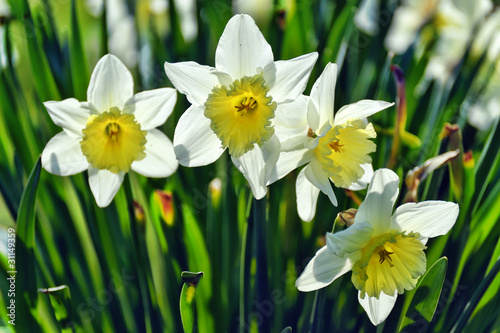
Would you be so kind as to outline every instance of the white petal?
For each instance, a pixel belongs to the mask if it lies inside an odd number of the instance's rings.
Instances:
[[[282,152],[289,152],[306,148],[310,150],[315,148],[316,147],[318,142],[314,141],[318,138],[314,139],[312,138],[304,135],[301,135],[293,137],[281,142],[281,148]]]
[[[101,58],[96,65],[92,74],[87,92],[87,100],[94,105],[99,112],[107,111],[112,107],[117,107],[122,110],[127,100],[133,96],[133,79],[131,74],[124,64],[114,55],[108,54]]]
[[[339,232],[333,233],[328,232],[326,236],[327,240],[327,245],[330,252],[338,256],[343,257],[347,253],[355,252],[362,249],[370,242],[373,233],[373,229],[369,223],[355,223],[353,225]]]
[[[310,99],[307,109],[307,119],[308,125],[314,133],[318,133],[318,132],[320,125],[320,120],[319,111],[316,107],[314,103]]]
[[[167,118],[169,117],[173,110],[177,99],[177,93],[175,89],[169,88],[164,88],[147,91],[144,91],[135,95],[125,103],[124,112],[127,113],[133,113],[142,130],[147,130],[155,128],[164,124]]]
[[[299,174],[296,181],[296,192],[297,208],[299,217],[304,221],[309,222],[313,219],[315,215],[317,202],[320,190],[309,181],[305,175],[305,167]]]
[[[268,186],[269,185],[282,178],[293,170],[310,161],[314,153],[312,150],[306,149],[297,150],[288,152],[281,152],[277,163],[275,167],[272,172],[271,177],[268,182]]]
[[[121,172],[118,174],[113,173],[107,170],[100,170],[96,168],[89,167],[89,183],[90,187],[95,199],[98,206],[102,208],[106,207],[109,205],[120,188],[121,184],[122,184],[125,173]]]
[[[293,101],[303,92],[306,87],[312,69],[318,56],[319,55],[315,52],[307,54],[289,60],[279,61],[270,64],[264,68],[264,77],[267,85],[270,89],[269,93],[275,102],[280,103]]]
[[[247,180],[252,190],[254,197],[259,200],[265,196],[267,192],[267,185],[280,154],[280,144],[278,138],[274,135],[261,147],[255,145],[254,149],[237,158],[231,157],[234,164]]]
[[[232,17],[228,22],[222,34],[217,47],[215,57],[216,69],[227,73],[234,79],[242,78],[244,76],[253,76],[274,60],[272,50],[252,18],[248,15],[240,14]]]
[[[320,164],[316,159],[312,159],[308,166],[305,169],[305,174],[308,180],[317,187],[324,193],[328,196],[331,202],[335,206],[337,206],[337,200],[332,188],[330,181],[328,177],[323,170]]]
[[[178,162],[175,155],[172,143],[171,142],[166,135],[157,129],[152,129],[147,132],[146,138],[147,142],[145,148],[146,157],[142,160],[133,162],[131,166],[132,170],[147,177],[167,177],[173,174],[176,170],[178,166]]]
[[[360,304],[363,308],[367,314],[371,322],[376,326],[383,322],[388,316],[392,310],[394,306],[397,299],[397,290],[393,296],[389,296],[382,292],[381,293],[378,300],[376,297],[370,297],[366,295],[364,299],[361,299],[360,296],[361,292],[358,292],[358,299]]]
[[[53,174],[61,176],[67,176],[76,174],[85,170],[90,166],[86,158],[82,153],[80,145],[80,140],[69,136],[66,132],[60,132],[53,137],[47,144],[42,153],[42,165],[44,169]]]
[[[302,95],[293,102],[289,103],[278,104],[275,112],[275,116],[272,120],[275,130],[275,134],[279,139],[281,143],[293,137],[298,136],[306,137],[308,132],[308,127],[306,114],[308,102],[308,97]]]
[[[81,103],[77,100],[73,98],[69,98],[62,101],[53,101],[43,102],[53,122],[58,126],[62,127],[65,132],[69,135],[76,138],[80,138],[83,136],[82,131],[86,126],[88,118],[91,114],[91,111],[86,103]]]
[[[335,125],[340,125],[345,123],[350,119],[356,119],[354,118],[362,119],[370,116],[380,111],[392,106],[395,103],[384,102],[386,101],[370,100],[361,100],[361,101],[351,104],[345,106],[340,109],[335,115],[334,121]]]
[[[164,66],[166,74],[171,82],[178,91],[186,96],[188,100],[191,104],[195,104],[202,107],[206,101],[208,96],[213,88],[219,84],[218,77],[211,72],[215,69],[208,66],[204,66],[200,65],[195,62],[190,61],[186,62],[171,63],[165,62]]]
[[[349,190],[356,191],[360,190],[365,189],[368,185],[373,176],[374,172],[373,167],[371,164],[367,163],[366,164],[362,164],[361,167],[365,172],[362,177],[350,186],[348,188]]]
[[[334,99],[337,71],[337,65],[329,62],[322,73],[313,86],[311,92],[311,101],[313,102],[316,109],[319,113],[319,127],[321,127],[328,122],[333,126],[334,112]]]
[[[316,252],[316,254],[306,267],[302,273],[296,281],[295,285],[299,290],[304,292],[316,290],[324,287],[330,284],[336,279],[351,270],[354,262],[356,262],[358,258],[353,258],[347,257],[342,258],[329,253],[326,246],[325,246]]]
[[[181,165],[191,167],[206,165],[211,163],[218,159],[223,152],[222,143],[210,127],[210,120],[204,116],[203,109],[193,105],[183,113],[178,122],[174,134],[174,150],[178,160]]]
[[[420,233],[421,237],[430,238],[447,234],[456,222],[459,212],[459,206],[455,203],[443,201],[425,201],[418,203],[407,203],[398,207],[394,213],[391,223],[391,228],[398,229],[403,231]]]
[[[375,235],[385,232],[390,226],[392,211],[395,202],[399,192],[399,177],[392,170],[386,169],[378,169],[374,174],[369,186],[367,195],[364,201],[359,208],[355,218],[355,223],[362,222],[368,222],[373,226]]]

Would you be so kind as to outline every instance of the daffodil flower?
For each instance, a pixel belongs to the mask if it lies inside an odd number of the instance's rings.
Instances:
[[[271,175],[269,184],[283,177],[294,169],[304,164],[309,163],[299,174],[296,185],[298,214],[303,221],[311,221],[315,214],[318,197],[320,190],[328,196],[333,205],[337,206],[337,201],[331,185],[330,180],[338,187],[358,190],[366,187],[368,182],[373,174],[370,153],[375,151],[376,145],[368,139],[376,138],[376,133],[371,123],[366,123],[365,118],[391,106],[395,104],[382,101],[364,100],[343,107],[334,115],[334,95],[337,71],[336,64],[329,63],[313,86],[310,98],[304,97],[306,108],[296,108],[285,114],[277,114],[275,120],[276,132],[282,143],[282,153]]]
[[[175,130],[174,139],[174,149],[180,164],[189,167],[207,165],[217,160],[227,148],[234,164],[242,173],[249,183],[255,198],[260,199],[268,192],[266,186],[280,153],[280,142],[275,133],[273,119],[276,115],[286,113],[297,106],[294,101],[304,90],[312,68],[317,58],[317,53],[311,53],[286,61],[275,61],[271,48],[250,16],[239,14],[229,20],[217,46],[215,57],[215,67],[203,66],[193,62],[165,63],[165,71],[173,85],[186,96],[191,105],[180,118]]]
[[[311,291],[325,287],[345,273],[352,271],[352,282],[358,291],[358,299],[374,325],[378,325],[386,319],[395,304],[398,293],[401,294],[406,290],[414,289],[419,278],[426,270],[425,244],[429,238],[445,235],[455,223],[460,209],[456,203],[441,201],[426,201],[418,203],[409,203],[399,206],[392,215],[393,206],[398,196],[399,188],[399,177],[390,169],[380,169],[375,172],[371,181],[365,201],[361,204],[351,227],[336,233],[327,233],[327,245],[319,250],[296,281],[296,285],[300,291]]]
[[[169,88],[146,91],[133,95],[133,78],[128,70],[119,59],[112,55],[107,55],[99,60],[92,74],[87,93],[88,102],[80,102],[73,97],[62,101],[50,101],[44,103],[52,120],[64,129],[48,142],[42,154],[42,166],[50,173],[62,176],[73,175],[88,169],[89,177],[89,185],[99,207],[107,207],[121,186],[125,173],[131,170],[148,177],[166,177],[174,173],[178,165],[171,141],[159,130],[155,128],[163,124],[171,113],[176,102],[176,90]]]
[[[447,81],[453,69],[460,61],[466,51],[477,26],[491,10],[493,5],[491,0],[466,1],[446,0],[406,0],[398,7],[395,12],[385,40],[386,48],[398,54],[402,54],[420,37],[421,41],[416,45],[421,46],[428,43],[433,45],[425,72],[425,79],[436,79],[442,82]]]

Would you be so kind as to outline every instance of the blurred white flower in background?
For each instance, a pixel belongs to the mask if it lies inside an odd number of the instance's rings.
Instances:
[[[476,102],[470,109],[468,115],[468,120],[471,125],[482,131],[485,131],[491,128],[491,127],[500,116],[500,60],[497,59],[493,73],[481,95]]]
[[[497,60],[500,54],[500,10],[498,7],[484,22],[479,28],[476,34],[471,47],[471,52],[474,56],[479,57],[485,52],[488,60],[493,62]]]
[[[359,6],[359,8],[354,18],[354,22],[359,30],[371,36],[377,35],[379,31],[379,22],[380,18],[379,7],[380,7],[379,0],[362,0]]]
[[[433,54],[426,68],[426,77],[440,80],[443,82],[447,80],[453,69],[460,61],[463,57],[472,38],[478,23],[481,22],[492,8],[492,4],[490,0],[467,1],[465,0],[441,0],[437,8],[436,16],[434,22],[438,35],[436,43],[433,49]]]
[[[273,1],[269,0],[258,0],[254,1],[240,0],[234,0],[232,3],[232,8],[233,14],[247,14],[251,16],[256,22],[258,26],[264,26],[268,25],[272,17],[273,11]]]
[[[484,69],[487,76],[491,74],[491,77],[480,77],[486,83],[486,87],[482,90],[482,94],[470,109],[468,115],[469,123],[473,126],[482,131],[488,130],[500,116],[500,8],[497,8],[484,22],[478,29],[471,47],[471,52],[472,56],[478,59],[485,55]]]
[[[196,8],[196,4],[195,0],[175,0],[174,3],[175,3],[177,15],[179,16],[180,28],[185,41],[188,42],[192,42],[197,36],[198,24],[197,26]]]
[[[126,1],[122,0],[106,0],[106,16],[108,35],[108,44],[109,52],[114,54],[120,58],[125,64],[128,67],[136,67],[138,55],[137,46],[137,32],[136,32],[134,16],[129,10]],[[87,0],[86,5],[90,14],[96,17],[102,15],[104,7],[104,0]]]
[[[0,25],[0,68],[5,68],[7,65],[7,57],[5,45],[6,39],[6,33],[4,25]],[[11,12],[10,9],[8,2],[4,0],[0,0],[0,17],[9,17]]]
[[[430,18],[435,11],[436,5],[439,0],[405,0],[401,6],[398,6],[395,12],[384,43],[386,48],[398,54],[403,54],[416,39],[418,31]]]
[[[405,53],[413,42],[425,45],[432,44],[431,56],[425,72],[425,78],[430,79],[435,79],[445,82],[449,77],[453,69],[460,61],[465,53],[477,26],[491,10],[493,6],[490,0],[469,1],[465,0],[431,0],[421,1],[409,0],[395,10],[394,16],[385,41],[386,48],[398,54]]]

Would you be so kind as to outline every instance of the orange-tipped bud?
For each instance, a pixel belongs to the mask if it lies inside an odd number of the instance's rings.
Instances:
[[[155,193],[155,199],[159,205],[162,217],[168,226],[173,226],[174,222],[174,215],[173,196],[172,192],[168,191],[156,190]]]

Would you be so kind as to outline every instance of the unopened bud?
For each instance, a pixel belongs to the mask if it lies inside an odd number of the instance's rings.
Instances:
[[[353,208],[350,208],[337,214],[337,216],[335,222],[336,225],[344,226],[350,227],[354,222],[355,217],[358,210]]]
[[[156,190],[155,193],[155,199],[160,206],[160,210],[162,217],[168,226],[173,226],[174,220],[174,214],[173,197],[172,192],[168,191]]]
[[[214,208],[218,208],[220,205],[221,196],[222,190],[222,182],[220,178],[214,178],[209,184],[209,193],[212,205]]]
[[[134,213],[136,221],[141,224],[144,224],[145,220],[145,213],[143,208],[139,203],[138,201],[134,200],[133,203],[134,209]]]

